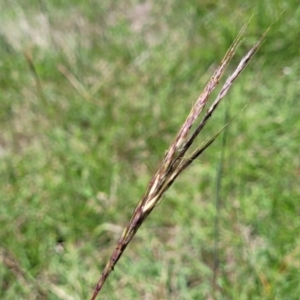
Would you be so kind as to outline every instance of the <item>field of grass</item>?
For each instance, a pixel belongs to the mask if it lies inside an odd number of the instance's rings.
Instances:
[[[212,118],[197,142],[198,145],[221,129],[226,121],[247,106],[218,139],[175,183],[132,241],[102,290],[99,299],[173,299],[289,299],[299,299],[300,291],[300,108],[300,51],[299,30],[300,8],[298,1],[194,1],[103,1],[97,0],[55,1],[15,1],[2,0],[0,4],[0,245],[0,299],[13,299],[88,299],[134,208],[159,162],[207,81],[241,28],[252,17],[246,31],[245,38],[230,66],[228,72],[275,20],[266,41]]]

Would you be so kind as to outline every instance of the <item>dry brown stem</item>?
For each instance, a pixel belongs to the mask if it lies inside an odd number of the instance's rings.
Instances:
[[[207,111],[201,121],[196,127],[192,133],[190,133],[192,127],[205,107],[210,95],[215,88],[233,56],[241,40],[245,27],[243,27],[241,31],[225,55],[222,61],[208,82],[203,91],[197,100],[186,120],[179,131],[175,139],[167,151],[156,172],[150,181],[145,193],[142,197],[135,209],[130,220],[123,232],[114,251],[103,272],[98,282],[91,299],[95,300],[107,278],[131,240],[134,236],[141,225],[154,208],[159,202],[165,192],[172,184],[178,175],[185,169],[206,149],[212,144],[219,134],[219,133],[214,136],[194,151],[191,155],[187,155],[187,151],[193,143],[195,139],[202,130],[224,96],[225,96],[235,80],[245,68],[252,57],[263,42],[267,31],[242,59],[236,69],[226,81],[216,99]]]

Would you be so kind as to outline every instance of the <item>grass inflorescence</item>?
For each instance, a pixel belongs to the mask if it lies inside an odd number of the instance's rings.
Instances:
[[[299,208],[299,109],[299,54],[298,35],[299,5],[298,1],[206,2],[187,1],[143,2],[132,0],[116,4],[112,1],[38,2],[30,1],[0,1],[0,175],[0,299],[88,299],[91,295],[98,276],[104,268],[149,180],[155,173],[163,155],[194,104],[202,87],[207,83],[242,26],[252,16],[243,40],[225,73],[232,74],[239,61],[256,42],[261,33],[281,15],[268,33],[266,41],[215,112],[203,131],[180,160],[170,160],[171,166],[178,167],[215,135],[238,114],[225,129],[226,144],[219,138],[179,177],[138,232],[101,291],[102,299],[253,299],[298,299],[299,293]],[[217,87],[209,97],[215,100],[221,90]],[[144,207],[148,213],[155,203],[150,201]],[[192,134],[200,123],[200,118],[189,130]],[[184,147],[178,148],[173,159],[178,158]],[[209,100],[202,116],[213,103]],[[225,84],[225,77],[219,81],[220,88]],[[216,197],[219,202],[216,216]],[[217,235],[213,224],[218,224]],[[184,145],[192,135],[187,135]]]

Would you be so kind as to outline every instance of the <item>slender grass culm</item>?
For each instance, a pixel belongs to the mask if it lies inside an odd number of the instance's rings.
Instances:
[[[228,123],[215,135],[205,142],[189,155],[187,152],[193,143],[210,118],[220,102],[226,94],[235,80],[245,68],[250,60],[263,42],[268,30],[262,36],[258,41],[242,59],[232,74],[228,77],[216,99],[207,111],[201,121],[197,124],[195,124],[205,107],[210,95],[217,85],[226,68],[234,55],[241,41],[241,38],[246,26],[244,26],[212,76],[194,105],[191,111],[165,155],[149,183],[146,191],[138,203],[111,256],[97,284],[91,299],[94,300],[103,286],[107,278],[120,258],[127,246],[134,236],[139,228],[151,212],[160,201],[163,195],[172,184],[179,174],[183,171],[200,155],[209,147],[228,124]],[[193,131],[191,130],[194,123]]]

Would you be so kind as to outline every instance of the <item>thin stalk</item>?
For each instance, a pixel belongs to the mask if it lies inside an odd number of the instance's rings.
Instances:
[[[180,173],[185,169],[202,153],[211,145],[220,133],[227,125],[217,134],[206,142],[205,144],[197,149],[189,156],[187,152],[210,118],[220,102],[225,96],[235,80],[245,68],[252,57],[263,42],[267,31],[242,59],[236,69],[226,81],[216,99],[207,111],[200,123],[192,133],[190,133],[192,127],[198,119],[200,114],[204,109],[211,94],[217,85],[225,70],[234,55],[239,44],[245,28],[245,25],[225,55],[223,59],[196,102],[187,118],[167,151],[158,168],[148,185],[147,189],[134,210],[130,220],[124,230],[96,286],[91,300],[95,300],[106,280],[139,228],[154,208],[160,201],[165,192],[169,188]]]
[[[213,263],[213,269],[212,288],[214,299],[216,294],[217,286],[217,279],[219,271],[219,219],[220,215],[221,195],[221,189],[223,173],[224,162],[226,143],[227,134],[228,130],[224,130],[222,137],[222,141],[220,158],[217,171],[216,184],[216,191],[215,208],[214,231],[214,240]],[[227,124],[228,122],[229,115],[228,111],[228,107],[226,105],[224,116],[224,123]]]

